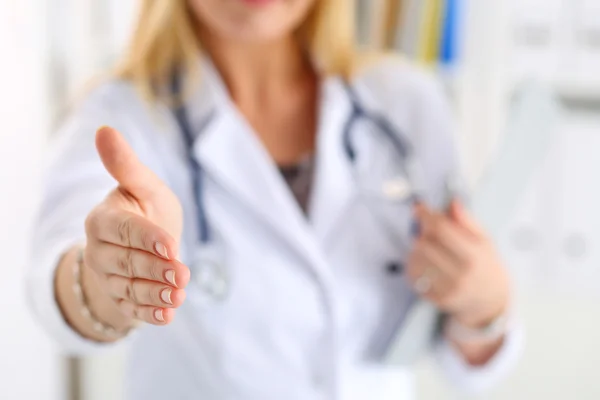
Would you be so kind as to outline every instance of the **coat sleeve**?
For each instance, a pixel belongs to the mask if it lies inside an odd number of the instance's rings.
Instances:
[[[82,337],[66,323],[56,302],[54,290],[54,278],[57,265],[64,253],[75,245],[85,243],[84,221],[89,212],[117,185],[103,167],[95,148],[95,132],[101,125],[110,125],[123,132],[129,132],[133,129],[123,117],[124,113],[113,103],[115,87],[110,84],[93,92],[87,99],[68,119],[51,140],[48,157],[45,161],[41,195],[31,247],[31,257],[26,277],[26,288],[28,300],[35,317],[45,331],[59,343],[60,349],[70,354],[80,354],[110,346],[93,342]]]
[[[420,185],[423,189],[425,200],[430,206],[440,210],[445,208],[449,199],[447,188],[450,182],[455,195],[468,203],[468,190],[463,177],[459,154],[454,114],[442,83],[431,74],[414,67],[407,62],[392,60],[379,70],[371,81],[383,95],[384,104],[394,105],[399,103],[398,99],[402,98],[403,110],[390,110],[387,115],[399,126],[404,128],[414,146],[420,169]],[[440,336],[434,346],[435,357],[444,374],[454,386],[469,393],[478,392],[487,389],[502,380],[516,366],[523,348],[524,332],[518,321],[514,321],[508,331],[502,347],[486,365],[478,367],[468,365],[445,338]]]

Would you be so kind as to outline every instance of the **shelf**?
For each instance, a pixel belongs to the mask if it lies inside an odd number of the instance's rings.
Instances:
[[[555,85],[558,96],[565,100],[572,102],[583,103],[596,103],[600,106],[600,82],[598,83],[589,85],[577,84],[560,84]]]

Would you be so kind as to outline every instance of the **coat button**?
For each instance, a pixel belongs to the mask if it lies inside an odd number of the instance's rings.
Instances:
[[[404,266],[401,264],[397,262],[391,262],[386,265],[386,269],[388,273],[388,274],[393,275],[401,274],[404,270]]]

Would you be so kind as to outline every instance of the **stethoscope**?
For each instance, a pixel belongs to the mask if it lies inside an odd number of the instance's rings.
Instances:
[[[205,171],[193,153],[194,131],[191,126],[186,107],[183,104],[173,109],[173,113],[186,146],[188,163],[193,185],[196,206],[198,243],[194,251],[194,256],[190,264],[192,279],[208,301],[222,302],[228,297],[232,284],[232,275],[226,259],[226,252],[221,241],[216,238],[216,232],[212,229],[205,206]],[[391,145],[400,170],[398,174],[382,182],[380,187],[375,189],[379,196],[389,202],[416,202],[422,197],[417,185],[416,162],[408,139],[404,136],[384,117],[363,107],[355,90],[349,84],[343,83],[351,104],[351,113],[343,128],[342,145],[346,156],[351,164],[356,164],[358,155],[353,136],[353,127],[362,121],[371,123]],[[172,93],[180,94],[180,79],[176,76],[172,82]],[[414,224],[409,235],[414,237],[418,229]],[[209,124],[209,117],[205,123]]]

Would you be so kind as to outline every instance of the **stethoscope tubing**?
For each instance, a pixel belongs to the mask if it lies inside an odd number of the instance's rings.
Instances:
[[[213,238],[211,227],[209,222],[205,205],[205,187],[204,170],[194,155],[193,150],[195,137],[193,131],[185,104],[181,104],[173,110],[174,115],[181,133],[184,139],[192,182],[195,200],[198,223],[197,225],[199,242],[206,246]],[[172,94],[181,94],[181,79],[179,74],[174,74],[172,84]],[[210,119],[208,117],[205,123],[209,123]]]
[[[367,110],[361,104],[358,94],[350,84],[344,82],[344,87],[350,100],[352,111],[343,128],[342,143],[345,153],[351,163],[355,164],[357,155],[352,135],[353,127],[362,119],[371,121],[384,135],[394,148],[403,167],[405,175],[413,187],[414,179],[412,172],[407,166],[410,164],[413,151],[407,139],[399,130],[395,129],[389,120],[381,115]],[[197,229],[198,239],[202,245],[207,246],[214,238],[205,205],[205,172],[193,153],[193,149],[195,138],[194,131],[191,125],[186,106],[183,103],[173,109],[173,114],[185,143],[190,172],[193,183],[193,190],[195,199],[197,216]],[[174,74],[171,85],[172,94],[177,95],[181,94],[181,78],[179,74]],[[420,198],[414,192],[409,200],[414,203]],[[411,237],[416,233],[415,229],[411,229]],[[210,123],[211,117],[206,119],[205,124]]]

